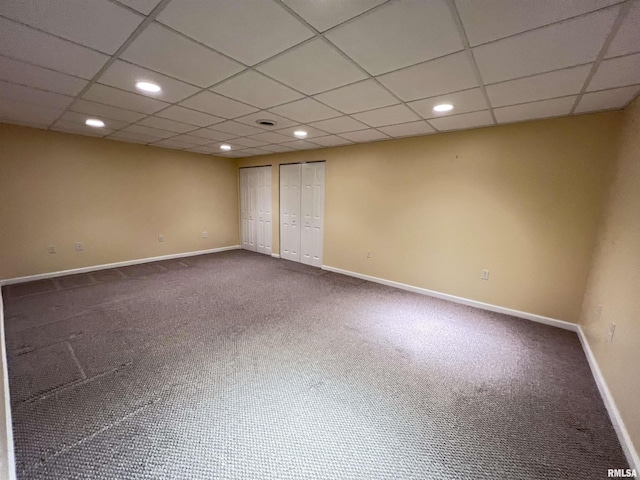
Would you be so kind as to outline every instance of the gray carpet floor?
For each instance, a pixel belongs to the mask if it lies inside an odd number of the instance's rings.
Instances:
[[[23,479],[229,479],[254,480],[359,479],[603,479],[608,468],[628,468],[575,333],[422,296],[245,251],[232,251],[4,287],[6,334],[18,478]]]

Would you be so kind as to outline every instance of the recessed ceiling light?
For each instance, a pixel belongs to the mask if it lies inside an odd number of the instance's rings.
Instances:
[[[96,128],[101,128],[105,126],[105,124],[102,120],[90,118],[85,121],[85,125]]]
[[[136,88],[145,92],[153,93],[157,93],[161,91],[161,87],[157,84],[145,81],[138,81],[136,84]]]
[[[222,144],[221,146],[220,144],[220,149],[226,151],[227,151],[231,150],[231,146],[227,144]]]
[[[444,103],[446,104],[440,104],[433,107],[433,110],[436,112],[447,112],[452,110],[453,109],[453,105]]]
[[[304,138],[307,136],[307,132],[302,130],[299,130],[294,132],[294,135],[299,138]]]

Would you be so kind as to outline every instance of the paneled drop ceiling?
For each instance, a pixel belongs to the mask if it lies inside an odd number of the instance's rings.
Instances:
[[[3,0],[0,4],[0,118],[2,122],[210,154],[241,157],[359,143],[625,107],[640,93],[640,0],[117,0]],[[157,94],[144,94],[134,86],[140,80],[152,81],[163,89]],[[104,120],[104,129],[85,126],[87,117]],[[452,103],[453,111],[435,114],[434,105]],[[292,136],[297,129],[309,132],[303,141]],[[262,118],[276,122],[272,128],[257,124]],[[229,153],[219,150],[222,142],[231,145]]]

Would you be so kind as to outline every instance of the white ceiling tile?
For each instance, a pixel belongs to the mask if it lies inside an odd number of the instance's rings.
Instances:
[[[150,145],[161,147],[181,150],[195,146],[189,143],[177,141],[172,138],[164,139],[153,143]]]
[[[127,9],[105,0],[15,0],[0,2],[0,15],[10,18],[39,29],[109,54],[113,54],[124,42],[141,22],[143,17]]]
[[[164,102],[144,96],[127,92],[110,87],[98,84],[94,84],[84,93],[82,98],[86,100],[102,103],[106,105],[114,106],[150,114],[169,106]]]
[[[5,122],[32,125],[40,127],[45,127],[50,124],[62,114],[63,110],[34,103],[30,103],[22,102],[10,99],[3,99],[0,103],[0,122]]]
[[[613,7],[607,9],[494,42],[473,48],[473,53],[482,77],[486,83],[492,83],[587,63],[595,60],[617,15],[619,7]]]
[[[593,91],[625,86],[640,84],[640,53],[638,54],[630,55],[602,61],[598,67],[587,88],[588,91]]]
[[[282,0],[287,5],[310,24],[319,31],[325,31],[333,27],[367,11],[385,2],[387,0],[324,0],[320,1],[316,0]]]
[[[240,137],[242,138],[237,138],[230,142],[233,146],[235,145],[243,147],[260,147],[268,144],[270,142],[267,142],[248,137]]]
[[[414,0],[403,0],[390,3],[341,26],[326,34],[327,38],[358,63],[370,73],[376,75],[446,55],[463,49],[463,45],[451,12],[445,0],[418,1]]]
[[[191,109],[175,105],[156,113],[155,115],[161,117],[202,127],[212,125],[224,121],[223,118],[196,111]]]
[[[295,150],[303,150],[316,149],[321,148],[317,145],[303,140],[297,140],[283,144],[285,147],[289,147],[294,149]]]
[[[458,114],[482,110],[486,110],[488,106],[484,96],[479,88],[467,90],[411,102],[408,105],[420,114],[424,119],[436,118],[441,116]],[[455,107],[451,112],[443,113],[434,112],[433,107],[447,102]]]
[[[241,151],[233,151],[229,152],[222,152],[216,155],[223,158],[242,158],[243,156]]]
[[[211,90],[226,96],[260,108],[267,108],[271,107],[302,98],[303,95],[269,78],[262,74],[252,70],[247,70],[239,75],[225,81]]]
[[[121,130],[112,134],[107,137],[109,139],[115,140],[135,143],[146,144],[160,140],[161,138],[149,135],[148,135]]]
[[[359,143],[369,142],[383,140],[387,140],[391,137],[375,129],[366,129],[368,130],[363,130],[351,132],[343,133],[340,135],[352,141]]]
[[[313,142],[324,147],[329,147],[345,145],[353,144],[354,143],[341,137],[334,135],[330,135],[322,137],[314,137]]]
[[[208,139],[210,144],[211,141],[224,141],[238,137],[237,135],[218,131],[207,128],[202,128],[197,130],[190,132],[190,135]]]
[[[59,131],[67,133],[71,133],[97,137],[103,137],[114,132],[114,130],[106,128],[93,128],[79,123],[62,120],[57,120],[50,128],[55,131]]]
[[[219,51],[248,65],[253,65],[293,46],[313,36],[313,32],[275,2],[267,1],[243,0],[174,0],[157,16],[159,21]],[[240,31],[242,40],[238,40]]]
[[[168,138],[152,143],[157,147],[162,147],[175,148],[181,150],[195,146],[193,143],[185,142],[181,142],[172,138]]]
[[[37,104],[62,110],[69,106],[73,99],[73,97],[45,91],[8,82],[0,81],[0,98],[5,99],[11,99],[21,102]]]
[[[352,131],[366,129],[368,126],[348,116],[343,116],[341,117],[335,118],[312,123],[311,126],[315,127],[330,133],[337,134]]]
[[[215,130],[236,135],[237,136],[244,136],[251,135],[259,133],[264,131],[262,129],[237,122],[233,121],[226,121],[221,123],[217,124],[213,127]]]
[[[273,130],[296,125],[298,123],[267,111],[259,111],[245,116],[236,118],[235,120],[242,123],[253,126],[258,125],[256,121],[263,120],[271,120],[277,123],[272,127],[262,125],[259,127],[268,130]]]
[[[98,79],[99,83],[115,87],[135,93],[171,103],[177,102],[199,91],[199,88],[193,86],[179,81],[166,76],[120,60],[116,60]],[[135,86],[138,81],[146,81],[154,83],[160,86],[162,90],[157,93],[149,93],[138,90]]]
[[[494,109],[494,113],[499,123],[507,123],[535,119],[557,116],[568,115],[570,112],[577,96],[572,96],[563,98],[546,100],[530,103],[503,107]]]
[[[441,131],[465,129],[479,127],[493,124],[493,120],[489,111],[485,111],[475,112],[438,118],[430,120],[430,123],[436,128]]]
[[[391,105],[398,104],[399,100],[382,87],[372,79],[360,82],[317,95],[314,98],[344,113],[348,114],[370,110]]]
[[[187,143],[194,145],[204,145],[212,143],[214,140],[193,135],[194,131],[189,134],[184,134],[176,136],[171,138],[171,140]]]
[[[150,116],[137,123],[140,125],[166,130],[171,132],[180,133],[186,133],[194,130],[199,127],[193,125],[153,116]]]
[[[260,148],[268,152],[276,153],[289,152],[294,150],[290,147],[286,147],[282,145],[266,145]]]
[[[419,116],[406,106],[401,104],[355,114],[351,116],[362,122],[373,127],[377,127],[420,120]]]
[[[367,75],[335,49],[319,38],[306,43],[271,60],[256,68],[260,71],[306,94],[311,95],[367,78]]]
[[[591,64],[537,75],[487,86],[486,89],[493,107],[498,107],[570,95],[579,93],[591,69]]]
[[[120,57],[131,62],[165,74],[188,83],[203,87],[207,87],[243,70],[243,66],[184,37],[157,24],[151,24],[137,37]]]
[[[60,117],[59,121],[64,121],[70,123],[75,123],[80,125],[86,128],[85,121],[90,118],[96,117],[85,114],[71,111],[67,111]],[[103,117],[101,120],[103,120],[106,126],[106,128],[102,130],[107,130],[114,131],[125,127],[130,123],[121,121],[108,119]]]
[[[378,129],[393,137],[401,137],[421,135],[435,133],[435,130],[424,121],[418,121],[382,127]]]
[[[478,86],[478,82],[471,63],[466,53],[462,52],[377,77],[380,82],[405,101],[414,100],[467,89]]]
[[[75,96],[86,86],[88,82],[82,79],[37,66],[0,56],[0,79],[27,86],[62,94]]]
[[[188,148],[187,150],[191,152],[197,153],[208,154],[212,154],[220,152],[219,146],[208,145],[206,146],[200,146]]]
[[[243,156],[247,156],[262,155],[272,153],[258,148],[248,148],[246,149],[240,150],[243,155]]]
[[[160,0],[116,0],[120,3],[124,4],[146,15],[147,15],[159,4]]]
[[[290,136],[283,135],[279,133],[271,132],[264,132],[256,135],[252,135],[251,138],[269,143],[281,143],[293,140]]]
[[[589,93],[583,95],[574,113],[581,113],[602,110],[623,108],[632,100],[636,97],[640,91],[640,84],[635,86],[625,87]]]
[[[640,2],[636,1],[631,6],[615,37],[607,49],[606,57],[610,57],[623,55],[638,52],[640,51]]]
[[[313,121],[325,119],[340,116],[341,113],[310,98],[295,101],[291,103],[272,108],[268,111],[294,120],[301,123],[309,123]]]
[[[91,79],[107,61],[109,57],[103,54],[35,30],[0,17],[0,55],[8,56],[31,63],[87,79]]]
[[[540,0],[531,1],[515,0],[454,0],[465,29],[470,45],[474,46],[509,36],[592,11],[620,2],[621,0]]]
[[[146,135],[155,137],[160,138],[166,138],[173,137],[177,133],[164,130],[149,127],[135,124],[137,125],[131,125],[126,127],[121,131],[130,133]]]
[[[105,120],[106,119],[118,120],[124,122],[131,123],[139,120],[145,117],[145,115],[141,113],[102,104],[80,99],[71,105],[70,110]]]
[[[304,138],[308,139],[320,136],[325,136],[328,134],[321,130],[311,127],[307,125],[294,125],[296,126],[281,129],[275,132],[286,136],[289,138],[296,138],[293,132],[301,130],[307,132],[307,136]]]
[[[246,115],[257,111],[258,109],[208,91],[204,91],[180,103],[180,105],[187,107],[213,115],[224,118],[233,118]]]

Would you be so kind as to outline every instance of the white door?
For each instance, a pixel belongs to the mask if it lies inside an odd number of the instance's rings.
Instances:
[[[255,172],[257,187],[257,216],[256,220],[257,234],[257,252],[269,255],[272,253],[272,203],[271,180],[271,167],[254,168]]]
[[[280,223],[281,227],[280,248],[280,256],[284,259],[300,262],[300,244],[301,238],[299,225],[300,205],[301,164],[292,164],[280,166]]]
[[[272,250],[272,227],[271,166],[266,167],[248,168],[240,168],[240,191],[241,235],[242,248],[270,255]]]
[[[243,249],[252,250],[251,246],[254,242],[250,240],[251,227],[250,229],[249,207],[250,203],[249,196],[250,184],[249,177],[250,169],[244,168],[240,170],[240,187],[241,233],[241,243]]]
[[[325,163],[322,162],[302,164],[302,181],[301,204],[302,227],[301,230],[301,262],[310,265],[318,267],[322,265],[323,230],[324,208],[324,181]]]

